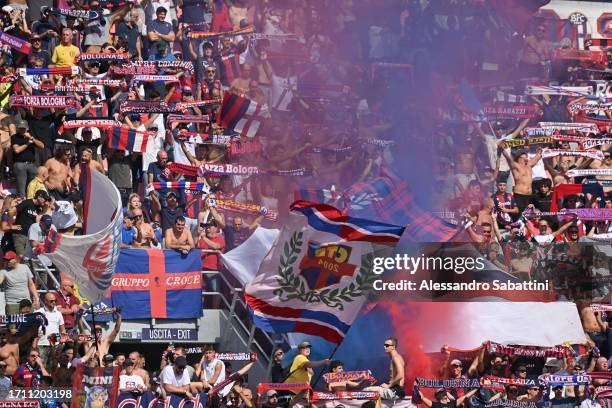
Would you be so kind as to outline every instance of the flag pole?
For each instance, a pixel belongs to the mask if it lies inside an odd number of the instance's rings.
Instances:
[[[94,338],[95,346],[96,350],[98,353],[98,358],[100,364],[103,356],[100,356],[99,353],[98,342],[98,338],[96,330],[95,314],[95,310],[93,302],[91,308],[92,319],[92,323]]]
[[[322,370],[317,377],[312,387],[314,389],[317,385],[323,374],[324,369],[322,369]],[[333,356],[334,356],[338,349],[340,344],[337,344],[333,350],[328,358],[330,360],[332,360]]]

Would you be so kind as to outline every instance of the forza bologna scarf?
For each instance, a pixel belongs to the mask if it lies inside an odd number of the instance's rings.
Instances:
[[[9,102],[11,106],[28,107],[37,109],[42,108],[65,108],[69,106],[77,106],[77,101],[74,96],[56,95],[11,95]]]
[[[168,115],[167,119],[169,123],[209,123],[209,115],[178,115],[172,114]]]
[[[128,62],[130,57],[128,53],[80,53],[75,59],[75,63],[80,63],[86,61],[103,61],[122,62]]]
[[[120,113],[176,113],[181,113],[185,110],[176,103],[168,103],[163,101],[151,100],[126,100],[121,103],[120,108]]]

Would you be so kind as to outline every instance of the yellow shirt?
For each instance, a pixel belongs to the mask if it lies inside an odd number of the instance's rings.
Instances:
[[[52,63],[59,67],[70,67],[76,65],[75,61],[75,57],[80,54],[79,48],[71,44],[68,46],[60,45],[56,46],[52,58]]]
[[[312,375],[309,372],[307,368],[304,367],[297,369],[305,363],[309,361],[307,357],[302,354],[298,354],[294,359],[291,366],[289,371],[291,375],[284,382],[288,384],[299,383],[310,383]],[[303,391],[296,391],[292,390],[293,393],[297,394]]]
[[[45,184],[36,176],[28,185],[27,187],[26,196],[27,199],[33,199],[36,192],[39,190],[47,191]]]

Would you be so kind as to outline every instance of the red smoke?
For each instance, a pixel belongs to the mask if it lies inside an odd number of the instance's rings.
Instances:
[[[439,362],[432,358],[425,352],[428,333],[439,332],[447,327],[446,322],[453,317],[450,305],[446,307],[441,303],[434,304],[423,302],[405,302],[389,300],[380,303],[377,305],[387,311],[391,318],[395,336],[398,340],[398,349],[405,361],[405,390],[409,396],[412,392],[412,387],[416,377],[433,378],[439,378]],[[448,333],[449,345],[452,345],[453,333]],[[436,307],[427,307],[431,305]]]

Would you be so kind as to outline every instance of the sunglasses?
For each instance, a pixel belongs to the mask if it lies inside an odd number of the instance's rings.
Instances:
[[[54,299],[52,300],[47,301],[50,303],[54,303],[58,302]]]
[[[386,349],[386,347],[391,347],[395,345],[391,344],[386,344],[386,343],[383,345]]]
[[[29,357],[39,358],[38,357],[40,356],[36,354],[30,354]]]

